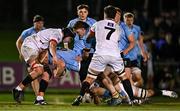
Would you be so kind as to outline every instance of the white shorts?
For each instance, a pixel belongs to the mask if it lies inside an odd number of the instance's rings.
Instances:
[[[118,72],[123,72],[124,68],[124,64],[122,58],[120,57],[115,57],[107,55],[100,55],[94,54],[93,56],[90,64],[88,70],[92,75],[96,76],[99,74],[94,74],[91,70],[95,71],[96,72],[103,72],[108,64],[109,65],[112,67],[113,71]]]
[[[23,43],[21,47],[21,52],[23,56],[25,61],[27,62],[28,60],[32,60],[37,58],[39,54],[39,50],[36,45],[32,40],[33,39],[27,38],[26,38]]]

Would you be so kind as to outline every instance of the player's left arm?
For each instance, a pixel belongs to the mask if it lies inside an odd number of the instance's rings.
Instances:
[[[56,53],[57,41],[53,39],[51,39],[49,45],[50,43],[49,48],[50,54],[51,54],[53,58],[52,57],[53,61],[52,59],[53,62],[53,65],[57,65],[57,57]]]
[[[141,33],[139,36],[138,43],[141,50],[141,53],[143,57],[145,63],[148,59],[148,55],[146,51],[145,51],[143,39],[143,35]]]
[[[21,53],[21,48],[23,41],[21,36],[20,35],[16,42],[16,46],[18,50],[19,54],[19,59],[22,60],[23,58],[22,54]]]

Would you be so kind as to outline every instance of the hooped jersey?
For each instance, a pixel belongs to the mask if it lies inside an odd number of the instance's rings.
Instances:
[[[96,42],[96,49],[95,53],[99,55],[108,55],[116,57],[120,57],[120,51],[118,45],[118,43],[120,39],[120,35],[121,31],[119,25],[114,22],[115,21],[109,20],[102,20],[98,22],[97,22],[91,27],[91,31],[94,32],[95,32]]]

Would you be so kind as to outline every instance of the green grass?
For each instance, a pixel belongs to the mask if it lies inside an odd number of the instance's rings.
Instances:
[[[126,105],[112,106],[108,106],[105,104],[104,103],[98,106],[94,105],[95,104],[84,103],[79,106],[71,106],[71,103],[73,100],[77,95],[77,90],[75,90],[75,94],[72,93],[72,90],[69,94],[68,90],[66,94],[64,91],[60,91],[55,93],[49,93],[48,91],[45,97],[49,104],[47,105],[41,106],[37,106],[33,105],[34,98],[35,98],[33,94],[31,93],[25,93],[25,101],[22,102],[22,104],[17,104],[12,100],[12,96],[11,93],[0,93],[0,110],[3,111],[87,111],[85,110],[90,111],[180,111],[180,99],[173,99],[166,97],[156,97],[152,98],[152,100],[150,104],[144,104],[140,106],[133,106],[133,107]]]
[[[18,56],[19,56],[18,52],[16,48],[16,41],[19,36],[20,36],[20,32],[14,31],[8,31],[4,30],[6,31],[0,31],[0,38],[1,36],[0,43],[0,61],[19,61]]]

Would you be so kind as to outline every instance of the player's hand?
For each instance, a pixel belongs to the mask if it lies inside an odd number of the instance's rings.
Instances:
[[[127,55],[128,54],[128,50],[124,50],[123,53],[123,55]]]
[[[65,64],[63,60],[59,59],[58,60],[56,69],[54,69],[53,74],[54,72],[54,77],[58,77],[62,76],[65,69]]]
[[[142,53],[143,61],[146,62],[147,62],[147,61],[149,58],[147,53],[145,52]]]

